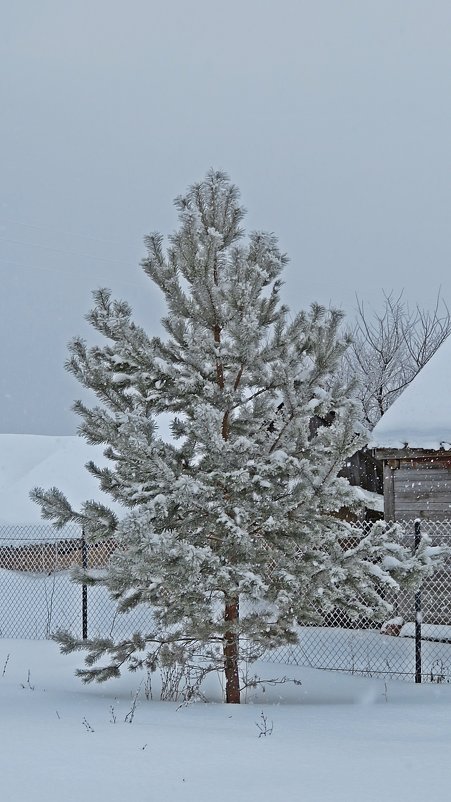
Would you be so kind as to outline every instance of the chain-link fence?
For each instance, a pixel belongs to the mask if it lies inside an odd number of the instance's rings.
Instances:
[[[419,592],[403,591],[388,599],[393,605],[393,616],[381,626],[380,622],[368,620],[352,622],[338,610],[326,618],[323,626],[301,626],[299,643],[294,646],[280,648],[274,655],[264,655],[267,659],[288,664],[308,666],[362,676],[387,677],[418,682],[451,683],[451,558],[446,556],[441,567],[425,581]],[[443,545],[451,547],[451,519],[439,521],[402,521],[401,542],[413,552],[418,544],[422,534],[428,535],[433,546]]]
[[[87,545],[78,526],[69,526],[57,533],[51,526],[42,525],[30,527],[0,527],[0,638],[49,638],[57,629],[65,629],[80,637],[98,635],[119,638],[148,627],[150,610],[143,605],[125,614],[119,614],[104,587],[85,587],[71,581],[71,568],[77,565],[100,571],[105,570],[115,548],[114,540]],[[300,626],[299,644],[267,652],[264,657],[271,662],[315,667],[360,675],[397,678],[420,682],[451,683],[451,559],[447,558],[441,568],[425,582],[419,593],[403,592],[393,598],[393,617],[382,629],[380,623],[368,621],[352,622],[338,610],[324,620],[324,626]],[[421,532],[428,534],[434,545],[445,544],[451,546],[451,520],[438,522],[403,522],[403,542],[413,550]]]
[[[94,569],[100,572],[106,568],[116,546],[113,540],[90,544],[85,541],[79,526],[69,525],[57,532],[51,525],[0,527],[0,637],[40,639],[49,638],[56,630],[65,629],[79,637],[98,635],[120,637],[146,627],[149,611],[143,606],[126,614],[120,614],[104,587],[87,587],[71,581],[71,569],[76,566]]]

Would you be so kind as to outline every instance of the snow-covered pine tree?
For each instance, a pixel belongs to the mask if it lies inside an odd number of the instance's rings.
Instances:
[[[292,316],[279,299],[282,271],[287,261],[272,234],[252,232],[246,241],[241,226],[244,215],[237,189],[222,172],[212,172],[176,201],[181,226],[170,238],[167,253],[159,233],[148,236],[144,271],[164,295],[168,310],[163,322],[167,337],[151,337],[132,321],[131,308],[104,289],[94,292],[95,306],[87,318],[107,344],[90,348],[81,338],[72,341],[67,367],[85,387],[94,390],[101,404],[91,409],[78,400],[74,408],[81,417],[80,434],[93,444],[103,444],[112,467],[86,466],[125,513],[119,519],[110,509],[88,500],[80,511],[73,510],[60,490],[33,490],[44,516],[59,526],[78,521],[91,542],[114,536],[119,545],[104,576],[78,572],[78,580],[104,584],[122,612],[144,602],[152,608],[150,629],[118,642],[99,638],[82,641],[60,634],[64,651],[87,648],[86,668],[78,672],[87,681],[118,675],[122,666],[150,668],[201,659],[225,670],[227,702],[240,702],[238,663],[241,649],[250,660],[267,648],[297,641],[297,621],[317,620],[337,606],[351,614],[384,618],[391,610],[383,595],[401,581],[415,582],[422,571],[429,570],[427,558],[415,560],[389,539],[380,524],[364,540],[354,540],[352,526],[340,518],[340,509],[357,510],[360,504],[350,484],[337,475],[345,460],[366,440],[348,387],[340,386],[333,378],[347,343],[338,337],[342,313],[317,306]],[[170,414],[173,442],[166,442],[158,436],[158,415]],[[95,665],[106,656],[106,665]]]

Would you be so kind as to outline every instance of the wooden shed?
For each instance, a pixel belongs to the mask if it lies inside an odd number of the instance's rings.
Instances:
[[[386,520],[409,520],[417,518],[432,521],[451,519],[451,337],[449,337],[384,415],[373,430],[370,446],[374,449],[375,456],[383,461],[384,501],[384,513]]]

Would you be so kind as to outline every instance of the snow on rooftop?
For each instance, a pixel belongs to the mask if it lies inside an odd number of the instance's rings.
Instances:
[[[449,336],[433,356],[383,416],[373,430],[369,446],[373,448],[391,448],[398,449],[407,447],[431,450],[451,449],[451,336]]]
[[[359,486],[353,486],[354,494],[355,492],[356,497],[360,499],[368,509],[371,509],[380,512],[384,513],[384,499],[383,495],[372,491],[367,490]]]
[[[97,482],[83,466],[91,459],[102,466],[107,462],[101,447],[90,445],[79,436],[55,436],[12,434],[0,434],[0,524],[29,524],[42,523],[39,506],[30,500],[29,493],[33,487],[38,486],[48,489],[55,486],[63,491],[72,505],[76,508],[86,499],[94,499],[109,504],[109,498],[100,490]]]

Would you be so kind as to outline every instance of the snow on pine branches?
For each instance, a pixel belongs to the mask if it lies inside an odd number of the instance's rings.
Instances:
[[[339,334],[342,313],[316,305],[292,315],[280,300],[281,276],[287,261],[272,233],[252,232],[246,240],[241,226],[245,213],[239,202],[239,192],[224,173],[211,171],[176,201],[180,224],[165,250],[161,234],[148,235],[143,270],[166,300],[165,338],[151,336],[133,322],[131,308],[102,289],[94,293],[95,308],[86,317],[105,342],[91,347],[77,337],[70,346],[69,371],[98,397],[99,405],[89,408],[79,400],[74,407],[81,418],[80,433],[90,444],[103,444],[111,466],[101,469],[92,462],[87,467],[123,511],[123,516],[89,500],[80,510],[73,510],[60,490],[35,489],[32,496],[42,506],[42,514],[58,526],[77,520],[91,541],[115,536],[119,546],[104,574],[77,571],[78,580],[105,585],[122,612],[144,602],[151,608],[148,630],[117,643],[107,638],[78,641],[66,633],[58,635],[65,650],[87,649],[86,668],[79,672],[85,681],[117,675],[125,664],[131,669],[200,661],[225,670],[227,702],[240,702],[238,658],[254,659],[266,648],[297,641],[297,621],[316,620],[338,606],[350,614],[384,618],[390,610],[384,592],[405,581],[416,583],[432,563],[425,550],[416,559],[392,542],[381,524],[357,543],[351,525],[338,517],[341,508],[357,511],[361,503],[349,483],[337,475],[347,458],[366,442],[358,408],[349,388],[335,378],[348,341]],[[172,439],[166,442],[158,433],[159,415],[170,414]]]

